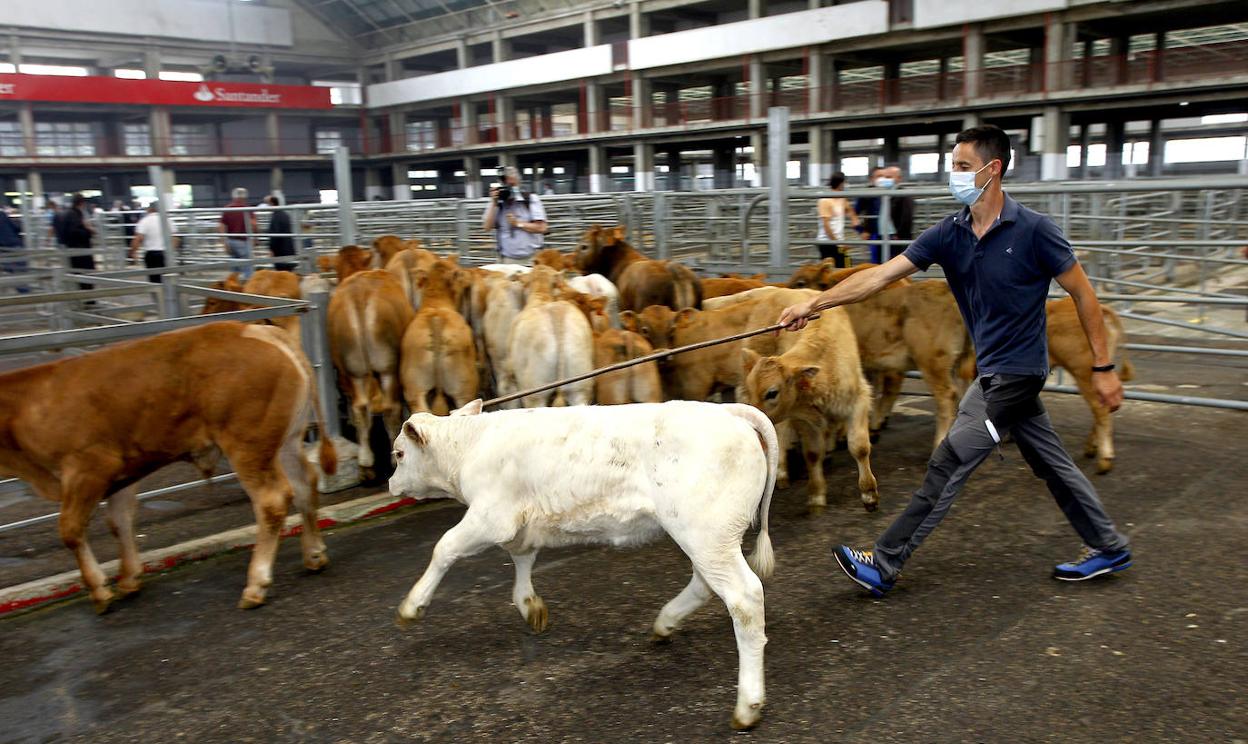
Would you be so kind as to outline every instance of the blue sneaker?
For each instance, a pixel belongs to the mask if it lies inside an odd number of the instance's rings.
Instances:
[[[867,590],[875,597],[881,597],[894,586],[894,582],[883,579],[880,571],[876,565],[871,551],[860,551],[841,544],[833,551],[838,564],[849,578]]]
[[[1129,550],[1106,552],[1085,547],[1083,555],[1076,561],[1061,564],[1055,567],[1053,574],[1054,579],[1066,581],[1083,581],[1129,568],[1132,564],[1132,558]]]

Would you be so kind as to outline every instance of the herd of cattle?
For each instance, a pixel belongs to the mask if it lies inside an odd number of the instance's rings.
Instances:
[[[506,546],[516,560],[516,606],[535,631],[545,629],[548,614],[529,577],[537,547],[588,539],[627,544],[661,527],[694,561],[694,578],[655,620],[655,635],[664,638],[713,592],[725,600],[737,626],[742,673],[734,725],[753,726],[762,705],[762,584],[772,562],[765,521],[772,487],[787,480],[786,452],[799,444],[808,470],[808,507],[817,513],[826,505],[825,457],[840,439],[856,462],[860,497],[869,511],[878,506],[878,488],[869,458],[910,370],[918,369],[934,400],[937,444],[953,422],[960,394],[975,374],[974,350],[948,286],[940,281],[900,281],[866,302],[824,312],[801,332],[763,335],[680,354],[520,398],[508,407],[538,408],[692,401],[656,407],[565,409],[564,425],[599,434],[604,446],[576,449],[583,466],[602,458],[601,484],[586,486],[583,472],[559,492],[569,435],[551,435],[554,410],[535,418],[491,417],[492,434],[476,433],[464,416],[481,412],[478,398],[524,391],[625,360],[771,325],[785,307],[831,287],[854,271],[823,263],[801,266],[786,284],[767,284],[762,276],[701,278],[679,262],[649,259],[629,245],[622,229],[593,227],[570,254],[542,250],[531,268],[507,264],[470,268],[393,235],[342,249],[319,266],[337,277],[326,317],[330,352],[357,436],[359,466],[367,473],[376,467],[367,432],[378,413],[395,448],[394,491],[418,482],[463,496],[469,514],[439,542],[429,569],[399,609],[403,621],[419,617],[449,562],[493,542]],[[212,323],[0,375],[0,473],[25,479],[41,496],[61,503],[59,528],[99,612],[117,599],[86,541],[86,525],[96,505],[107,497],[109,523],[121,546],[120,596],[137,591],[142,570],[134,535],[135,482],[170,462],[188,459],[208,471],[223,453],[253,501],[259,531],[240,607],[263,604],[281,531],[292,501],[300,510],[304,565],[316,571],[329,561],[317,525],[315,477],[301,447],[307,424],[321,421],[310,363],[301,351],[298,318],[273,320],[273,326]],[[1047,305],[1050,361],[1071,373],[1094,415],[1086,451],[1106,473],[1113,461],[1111,422],[1090,386],[1092,355],[1069,299]],[[633,472],[644,463],[667,481],[673,501],[647,519],[628,496]],[[288,272],[260,271],[244,284],[231,275],[219,288],[294,299],[302,296],[299,277]],[[490,479],[460,483],[447,464],[481,458],[489,455]],[[1120,318],[1106,308],[1109,347],[1130,379]],[[764,523],[749,571],[736,545],[756,516]],[[717,469],[716,493],[701,493],[696,470]],[[337,464],[333,445],[323,437],[318,459],[326,473]],[[203,308],[209,313],[239,309],[234,302],[213,298]],[[521,501],[544,484],[558,491],[531,503]],[[701,402],[726,396],[743,405],[709,406]]]

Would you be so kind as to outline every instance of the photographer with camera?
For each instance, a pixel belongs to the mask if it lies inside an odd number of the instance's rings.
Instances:
[[[543,245],[543,237],[548,231],[545,211],[538,196],[520,189],[520,174],[516,168],[509,166],[503,169],[504,185],[490,188],[490,199],[483,216],[483,228],[495,231],[497,249],[500,254],[501,262],[506,264],[531,265],[532,257]]]

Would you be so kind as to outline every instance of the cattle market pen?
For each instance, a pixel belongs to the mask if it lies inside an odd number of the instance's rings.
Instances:
[[[1173,355],[1198,381],[1200,360],[1248,358],[1248,333],[1232,326],[1248,314],[1247,263],[1238,253],[1248,242],[1248,176],[1192,179],[1142,179],[1130,182],[1021,184],[1009,188],[1022,201],[1052,214],[1080,253],[1104,300],[1130,322],[1131,336],[1155,327],[1158,338],[1126,344],[1128,350]],[[338,390],[330,363],[324,320],[330,290],[316,283],[301,301],[214,290],[208,285],[244,263],[263,268],[273,263],[262,247],[271,234],[255,232],[256,257],[246,261],[224,258],[216,225],[222,209],[166,209],[160,215],[180,243],[170,267],[152,270],[127,266],[123,212],[97,214],[99,271],[81,275],[64,268],[63,259],[71,252],[46,245],[46,237],[29,233],[25,251],[12,254],[29,262],[27,274],[0,276],[0,364],[10,369],[101,345],[224,319],[248,321],[303,314],[303,345],[315,369],[324,411],[338,411]],[[814,202],[825,192],[787,187],[694,192],[617,193],[545,197],[552,229],[546,245],[573,251],[583,230],[594,224],[623,224],[635,246],[652,257],[680,259],[709,276],[719,272],[765,273],[773,280],[786,279],[796,265],[815,258],[807,240],[814,232]],[[465,264],[483,264],[495,259],[488,233],[478,228],[485,200],[435,199],[238,208],[257,217],[261,226],[273,209],[289,210],[301,274],[315,274],[317,257],[333,254],[341,244],[364,244],[386,233],[419,238],[433,251],[457,251]],[[1128,388],[1127,399],[1248,411],[1244,397],[1212,397]],[[909,188],[901,192],[916,199],[916,224],[929,224],[952,208],[945,189]],[[209,316],[194,314],[209,296],[258,307]],[[149,499],[197,489],[206,482],[190,480],[147,490],[139,498]],[[55,513],[0,521],[0,533],[51,522]],[[0,506],[30,496],[22,483],[0,480]],[[786,229],[770,230],[767,211],[775,201],[783,201]],[[1059,371],[1048,390],[1076,394]],[[339,420],[330,414],[327,434],[339,436]],[[869,241],[847,241],[862,258]],[[836,194],[850,198],[880,193],[848,190]],[[214,476],[213,483],[231,479],[228,473]],[[19,285],[33,291],[16,295]]]

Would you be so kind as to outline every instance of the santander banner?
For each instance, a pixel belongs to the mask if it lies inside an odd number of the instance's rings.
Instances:
[[[261,108],[332,109],[329,87],[302,86],[223,82],[180,82],[157,80],[137,80],[108,77],[79,77],[14,74],[0,74],[0,101],[35,101],[177,106]]]

